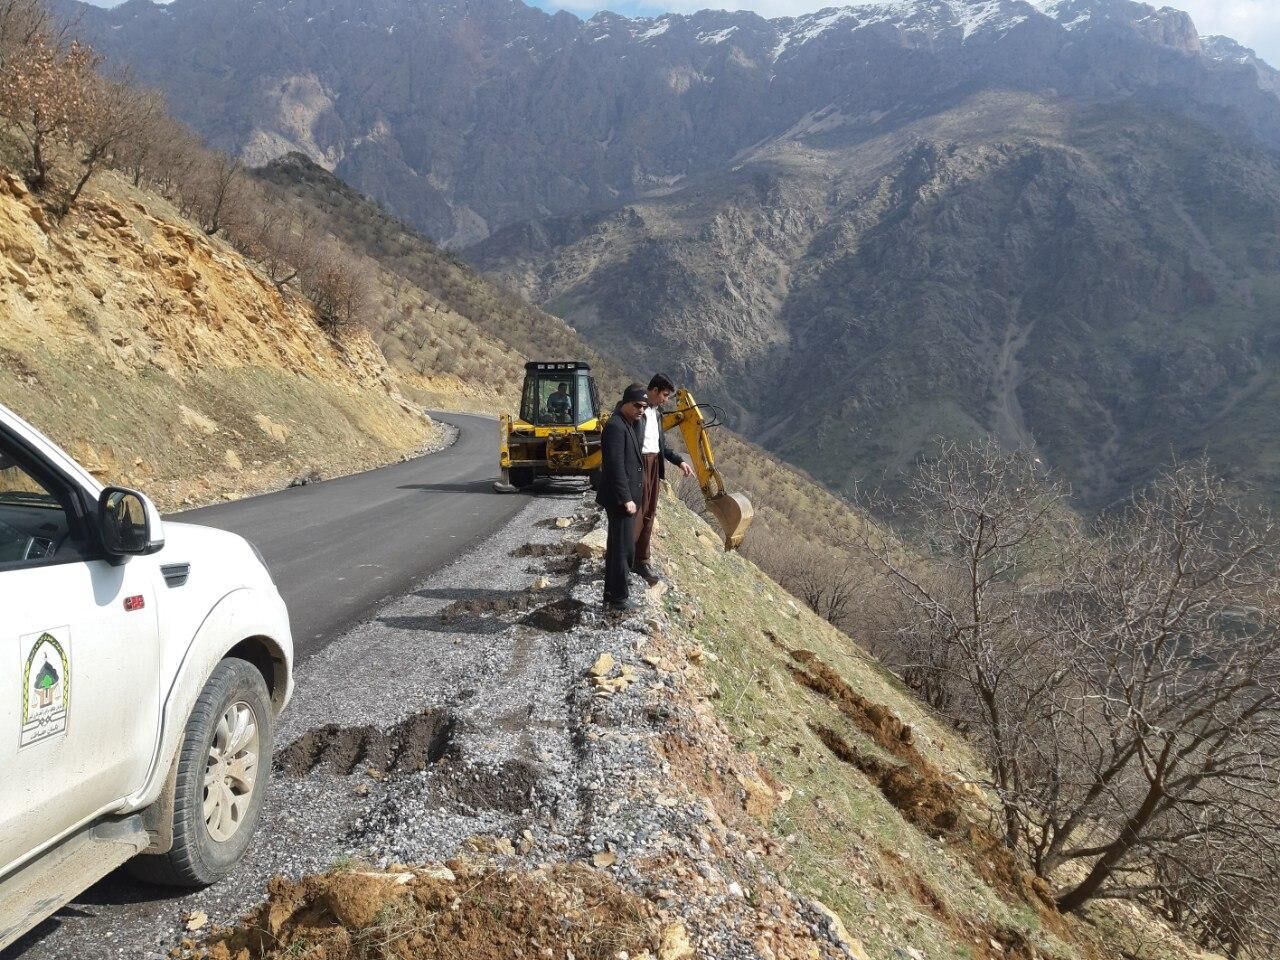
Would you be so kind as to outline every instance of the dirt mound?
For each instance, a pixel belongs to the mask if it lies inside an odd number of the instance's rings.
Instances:
[[[914,730],[905,724],[887,707],[871,702],[853,690],[836,671],[821,661],[813,652],[806,650],[792,650],[790,656],[806,668],[793,670],[794,675],[802,684],[834,701],[840,710],[883,749],[906,762],[919,766],[929,766],[928,762],[913,745]]]
[[[234,929],[215,936],[206,946],[204,955],[213,960],[456,960],[509,960],[514,957],[575,957],[579,960],[611,960],[620,955],[636,956],[659,947],[661,932],[650,903],[620,889],[608,876],[576,865],[530,872],[471,869],[464,864],[451,861],[451,870],[407,870],[400,874],[337,873],[310,877],[295,883],[278,877],[269,884],[269,899]]]
[[[490,616],[501,616],[506,614],[524,612],[536,605],[538,598],[535,594],[514,592],[497,596],[457,600],[444,607],[438,614],[441,621],[448,623],[471,618]]]
[[[572,598],[565,598],[540,607],[522,619],[521,623],[549,632],[566,632],[578,626],[581,620],[582,611],[585,606],[582,602]]]
[[[837,758],[856,767],[874,783],[889,802],[913,824],[935,838],[941,838],[958,825],[962,815],[955,790],[941,778],[917,771],[905,765],[887,763],[861,753],[854,748],[835,730],[811,722],[808,726]]]
[[[450,744],[455,724],[454,718],[444,711],[426,710],[410,717],[386,731],[373,726],[343,727],[332,724],[310,730],[274,755],[276,768],[287,776],[304,776],[321,765],[340,775],[349,775],[362,765],[376,773],[415,772],[424,770],[443,756]]]

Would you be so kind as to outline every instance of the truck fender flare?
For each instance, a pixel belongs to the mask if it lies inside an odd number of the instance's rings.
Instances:
[[[258,591],[247,586],[233,590],[220,599],[208,613],[185,650],[173,682],[162,694],[160,731],[144,787],[125,801],[127,808],[134,810],[145,807],[146,826],[153,832],[153,842],[147,853],[167,852],[172,841],[172,813],[177,758],[188,719],[201,692],[218,663],[240,643],[250,638],[258,638],[272,648],[272,657],[284,660],[284,652],[271,637],[277,625],[261,614],[265,606],[254,598]],[[276,689],[272,699],[277,712],[287,697],[287,690]]]

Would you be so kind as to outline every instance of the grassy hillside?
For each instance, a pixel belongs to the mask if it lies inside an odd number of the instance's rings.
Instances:
[[[1047,889],[1004,849],[994,833],[990,800],[974,785],[979,762],[963,739],[937,718],[857,642],[814,615],[742,557],[717,552],[709,529],[674,500],[664,502],[660,549],[672,567],[676,590],[665,599],[678,645],[705,652],[694,656],[707,680],[705,704],[740,753],[756,760],[781,802],[768,813],[766,826],[776,841],[768,863],[796,893],[817,899],[837,913],[870,960],[900,960],[904,957],[954,960],[1049,960],[1171,960],[1204,956],[1154,917],[1126,906],[1100,903],[1078,918],[1061,917],[1050,905]],[[701,783],[728,821],[739,804],[734,784]],[[686,757],[686,775],[722,767],[718,757]]]

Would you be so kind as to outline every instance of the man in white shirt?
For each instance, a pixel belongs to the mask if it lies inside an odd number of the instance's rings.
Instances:
[[[665,463],[669,462],[679,467],[686,476],[693,474],[692,466],[684,457],[667,446],[662,425],[661,405],[670,399],[675,390],[673,382],[663,374],[655,373],[647,388],[649,407],[635,425],[641,443],[641,452],[644,465],[644,492],[635,523],[636,546],[634,571],[651,584],[659,579],[650,566],[650,545],[656,513],[661,480],[665,478]]]

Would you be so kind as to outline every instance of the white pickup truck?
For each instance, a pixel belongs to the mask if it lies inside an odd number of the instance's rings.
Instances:
[[[273,723],[292,693],[292,641],[286,608],[255,547],[237,535],[193,525],[163,522],[149,499],[134,490],[103,487],[63,451],[10,411],[0,406],[0,781],[0,950],[126,860],[144,880],[195,887],[223,878],[245,853],[259,817],[271,764]]]

